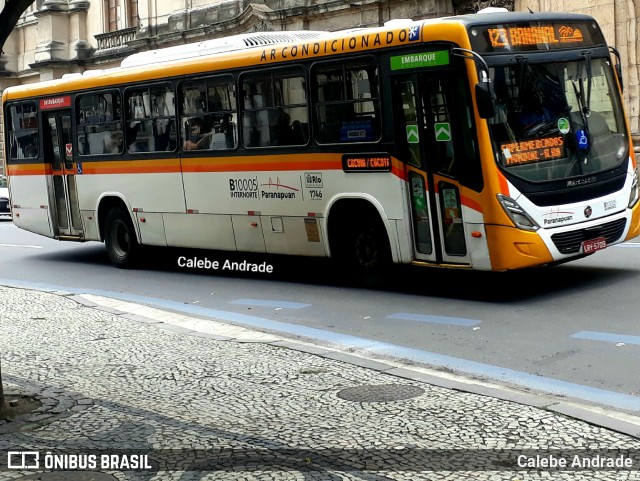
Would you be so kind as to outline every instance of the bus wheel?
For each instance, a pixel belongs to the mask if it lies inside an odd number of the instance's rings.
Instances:
[[[136,238],[136,234],[133,225],[129,216],[125,211],[119,208],[113,208],[107,216],[105,227],[105,244],[109,258],[116,267],[123,268],[128,268],[134,266],[139,249],[139,245]]]
[[[377,276],[384,273],[391,263],[390,248],[386,233],[380,221],[372,219],[368,222],[357,223],[347,229],[344,248],[341,253],[341,256],[346,263],[348,268],[353,269],[352,273],[362,277]]]

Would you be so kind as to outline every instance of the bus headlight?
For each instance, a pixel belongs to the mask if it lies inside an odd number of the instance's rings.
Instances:
[[[524,230],[535,231],[539,229],[538,225],[515,200],[507,196],[501,194],[497,194],[497,197],[501,205],[516,227]]]
[[[638,202],[639,196],[638,179],[638,175],[637,170],[633,173],[633,178],[630,195],[628,207],[631,208]]]

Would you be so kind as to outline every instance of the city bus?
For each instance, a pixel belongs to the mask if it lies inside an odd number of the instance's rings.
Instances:
[[[379,27],[333,32],[260,32],[133,54],[115,68],[67,75],[61,79],[7,88],[3,93],[5,155],[14,223],[17,227],[59,240],[104,242],[111,262],[121,268],[135,266],[145,246],[327,257],[357,272],[371,272],[394,263],[498,271],[555,264],[586,256],[639,235],[638,177],[628,124],[623,109],[620,63],[593,17],[575,14],[496,12],[416,21],[396,20]]]

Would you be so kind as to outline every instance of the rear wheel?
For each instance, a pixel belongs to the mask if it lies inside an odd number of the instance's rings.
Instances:
[[[109,258],[116,267],[123,268],[133,267],[136,263],[140,248],[132,222],[127,212],[120,208],[113,208],[107,216],[105,226],[105,244]]]

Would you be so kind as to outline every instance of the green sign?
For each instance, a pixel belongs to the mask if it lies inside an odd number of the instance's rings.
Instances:
[[[435,136],[437,141],[442,142],[447,142],[452,140],[451,128],[450,123],[446,122],[440,123],[435,123]]]
[[[419,143],[419,135],[418,126],[416,125],[406,125],[406,138],[408,143],[410,144],[414,144]]]
[[[391,57],[390,61],[392,70],[397,70],[427,67],[441,66],[449,64],[449,51],[445,50],[441,51],[436,51],[420,53],[408,54]]]

